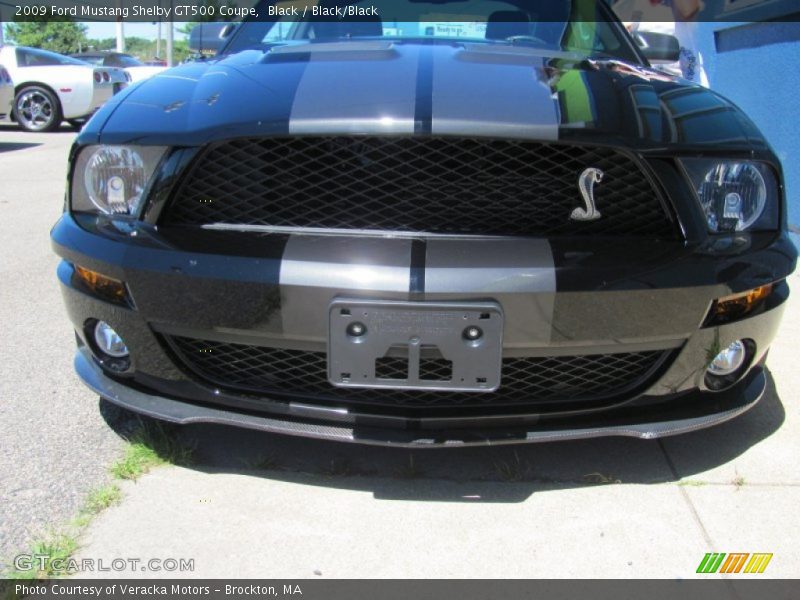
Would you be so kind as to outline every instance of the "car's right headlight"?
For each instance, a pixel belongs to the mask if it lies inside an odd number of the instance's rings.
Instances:
[[[681,159],[681,163],[695,191],[698,200],[705,215],[709,231],[713,233],[721,233],[739,231],[775,231],[779,226],[779,188],[773,171],[766,163],[744,160],[706,159]]]
[[[148,185],[161,159],[166,151],[166,147],[114,145],[102,145],[98,146],[88,146],[82,149],[76,162],[72,178],[71,195],[71,210],[79,212],[92,212],[113,215],[138,215]]]

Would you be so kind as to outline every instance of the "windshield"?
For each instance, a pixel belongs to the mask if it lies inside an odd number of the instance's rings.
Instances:
[[[72,57],[74,58],[98,66],[102,65],[103,60],[103,56],[87,55],[76,55]]]
[[[592,57],[610,57],[636,62],[640,62],[625,33],[600,0],[435,0],[431,2],[412,0],[367,0],[360,2],[313,0],[292,0],[281,2],[265,1],[257,6],[258,19],[248,21],[240,26],[225,50],[226,54],[249,49],[268,49],[273,46],[301,42],[377,39],[406,40],[426,39],[531,46],[550,51],[565,51]]]
[[[123,68],[143,66],[142,62],[132,56],[123,54],[115,54],[108,57],[106,61],[106,66],[119,67]]]

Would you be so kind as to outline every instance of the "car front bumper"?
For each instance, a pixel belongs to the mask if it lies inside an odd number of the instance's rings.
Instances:
[[[552,266],[540,269],[542,241],[531,245],[530,265],[520,264],[519,255],[490,240],[458,246],[447,260],[466,261],[461,270],[427,268],[428,290],[422,293],[392,288],[398,273],[409,273],[394,265],[398,240],[372,239],[369,264],[347,262],[340,253],[357,247],[356,255],[364,258],[362,242],[346,238],[277,243],[275,236],[253,236],[244,244],[236,234],[211,233],[187,239],[139,226],[127,227],[91,219],[80,222],[65,214],[51,233],[55,250],[64,259],[57,269],[69,316],[80,340],[74,366],[84,382],[101,396],[130,410],[177,423],[214,422],[295,435],[346,441],[415,446],[530,442],[614,435],[653,438],[687,432],[731,419],[752,407],[764,393],[766,378],[763,365],[768,348],[777,332],[788,294],[785,278],[795,268],[796,250],[786,236],[747,236],[715,246],[689,247],[677,242],[648,245],[586,241],[546,243]],[[651,351],[670,352],[669,361],[642,387],[599,405],[531,403],[508,410],[480,407],[467,410],[382,410],[374,406],[317,402],[311,397],[246,392],[205,382],[181,366],[163,340],[163,335],[181,335],[207,339],[324,352],[327,344],[327,307],[342,295],[365,299],[429,301],[497,301],[505,312],[504,357]],[[739,339],[752,340],[755,348],[746,376],[725,392],[708,391],[703,382],[710,352]],[[107,321],[123,337],[131,352],[132,370],[122,376],[104,371],[92,356],[84,326],[89,318]],[[769,283],[777,284],[762,309],[738,321],[711,327],[702,326],[713,299]],[[126,282],[135,306],[117,306],[93,296],[75,285],[73,265],[80,265]],[[373,275],[369,288],[354,289],[341,281],[357,281],[359,275]],[[428,246],[428,266],[438,251]],[[467,267],[480,259],[482,269]],[[208,243],[221,241],[213,253]]]
[[[182,425],[205,423],[234,426],[268,432],[335,441],[414,448],[427,447],[491,445],[559,441],[614,436],[654,439],[691,432],[728,421],[748,411],[760,401],[766,389],[766,375],[762,367],[755,369],[743,383],[716,398],[712,404],[701,397],[684,398],[665,415],[662,411],[639,411],[634,415],[605,418],[600,426],[579,421],[568,423],[521,427],[494,426],[487,420],[484,427],[464,429],[391,429],[359,424],[356,416],[346,423],[326,423],[302,418],[272,417],[232,411],[217,407],[196,404],[162,396],[155,392],[138,390],[108,377],[93,359],[86,347],[77,350],[74,361],[76,372],[84,383],[103,398],[127,410],[164,421]]]

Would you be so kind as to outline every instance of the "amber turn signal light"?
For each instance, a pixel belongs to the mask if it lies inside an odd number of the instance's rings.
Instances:
[[[83,267],[75,265],[75,276],[80,283],[93,294],[105,300],[119,304],[128,304],[127,292],[125,284],[120,281]]]
[[[773,289],[773,284],[768,284],[747,291],[716,299],[713,304],[709,315],[708,324],[719,324],[735,320],[748,314],[760,306],[763,301],[769,296]]]

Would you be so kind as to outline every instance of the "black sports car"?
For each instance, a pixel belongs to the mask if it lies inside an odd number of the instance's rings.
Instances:
[[[377,4],[377,17],[351,3],[315,3],[306,17],[269,16],[271,3],[260,4],[258,18],[229,29],[217,58],[184,66],[118,94],[83,129],[70,155],[67,209],[52,232],[59,277],[78,342],[75,365],[80,378],[101,396],[128,409],[177,423],[212,422],[328,439],[406,445],[497,443],[618,435],[651,438],[688,431],[732,419],[757,403],[766,387],[764,360],[780,322],[797,253],[787,234],[781,164],[753,123],[733,104],[714,92],[656,71],[601,1],[501,0],[486,3],[395,1]]]

